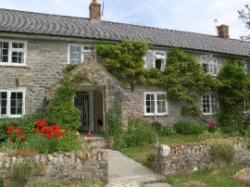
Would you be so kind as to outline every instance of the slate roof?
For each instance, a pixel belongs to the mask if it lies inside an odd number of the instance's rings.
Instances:
[[[172,30],[148,27],[105,21],[101,21],[100,24],[93,23],[89,18],[74,17],[30,12],[5,9],[0,9],[0,32],[13,33],[33,34],[54,36],[73,37],[88,39],[92,39],[116,41],[127,39],[138,40],[143,40],[157,46],[172,46],[189,49],[207,51],[233,55],[246,56],[250,57],[250,42],[233,39],[223,39],[216,36],[201,34],[197,33]]]

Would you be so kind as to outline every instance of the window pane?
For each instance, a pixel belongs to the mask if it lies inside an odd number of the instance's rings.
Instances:
[[[203,70],[207,73],[209,72],[209,68],[208,64],[204,63],[202,65]]]
[[[71,45],[70,48],[70,63],[73,64],[80,64],[81,62],[81,46],[79,46]]]
[[[19,49],[24,49],[24,43],[12,43],[12,48]]]
[[[11,106],[10,106],[11,108],[11,115],[21,115],[23,112],[23,93],[21,92],[12,92],[11,95],[11,102],[10,100]]]
[[[12,63],[15,63],[20,64],[24,63],[24,52],[12,52]]]
[[[210,99],[209,95],[203,95],[203,113],[210,113]]]
[[[154,94],[147,94],[146,97],[146,113],[155,113],[155,103]]]
[[[164,94],[158,94],[157,97],[157,112],[160,113],[166,113],[167,112],[166,105],[166,95]]]
[[[7,92],[0,92],[0,115],[6,115],[7,113]]]
[[[8,42],[0,42],[0,62],[8,63],[6,62],[8,62],[8,58],[9,46]]]

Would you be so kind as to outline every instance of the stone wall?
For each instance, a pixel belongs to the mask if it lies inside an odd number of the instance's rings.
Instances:
[[[22,156],[24,155],[18,155],[4,153],[0,153],[0,173],[5,174],[10,170],[15,163],[26,162],[24,161],[30,162],[36,165],[36,166],[44,168],[42,172],[39,175],[39,177],[33,177],[32,180],[39,180],[46,179],[53,180],[68,181],[72,180],[79,181],[77,180],[83,181],[81,180],[90,181],[97,181],[101,180],[106,182],[108,178],[108,161],[107,154],[108,154],[106,150],[98,149],[100,150],[94,150],[91,152],[82,151],[78,152],[66,153],[57,153],[48,155],[44,154],[37,154]]]
[[[170,147],[166,145],[161,145],[156,147],[153,154],[153,160],[151,164],[153,170],[158,173],[164,175],[187,173],[192,172],[210,167],[218,164],[217,162],[215,163],[210,151],[212,147],[208,144],[199,144],[195,145],[186,145],[182,146]],[[241,143],[237,143],[234,147],[235,149],[235,153],[234,157],[233,162],[238,163],[250,162],[250,150],[247,149],[247,145]],[[218,163],[221,164],[226,164],[224,163]]]

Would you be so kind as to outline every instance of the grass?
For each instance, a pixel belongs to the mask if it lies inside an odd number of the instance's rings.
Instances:
[[[182,135],[178,134],[170,136],[159,136],[158,140],[160,144],[165,144],[171,146],[176,146],[202,143],[203,142],[210,142],[214,140],[223,139],[227,138],[228,139],[233,139],[237,138],[235,137],[221,133],[220,131],[216,131],[215,133],[210,133],[206,131],[205,132],[199,135]],[[120,150],[121,152],[129,157],[142,164],[145,165],[147,164],[147,159],[150,152],[154,147],[156,145],[147,145],[140,147],[136,147],[124,148]]]
[[[192,183],[201,184],[199,185],[193,185],[193,187],[201,187],[202,185],[208,187],[242,187],[246,186],[236,181],[232,178],[236,173],[242,169],[247,167],[250,166],[250,164],[241,165],[237,164],[239,165],[228,165],[227,167],[219,168],[208,169],[190,174],[173,176],[167,177],[167,182],[171,184],[174,187],[182,187],[187,186]]]

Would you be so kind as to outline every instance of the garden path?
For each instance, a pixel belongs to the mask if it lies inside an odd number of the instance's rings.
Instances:
[[[159,181],[165,178],[163,178],[163,177],[157,174],[156,174],[144,166],[143,166],[137,162],[131,159],[119,152],[118,151],[108,150],[108,154],[109,158],[108,162],[109,164],[109,182],[108,187],[172,187],[168,184],[164,183],[156,183]]]

